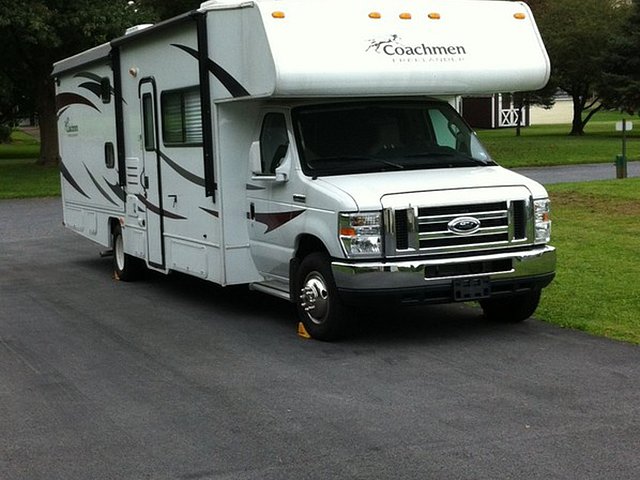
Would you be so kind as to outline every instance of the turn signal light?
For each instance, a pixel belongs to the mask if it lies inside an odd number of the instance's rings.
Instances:
[[[281,19],[285,18],[285,13],[281,11],[276,11],[272,12],[272,17],[277,19]]]
[[[441,17],[439,13],[433,12],[428,14],[428,18],[432,20],[439,20]]]
[[[513,15],[515,19],[522,20],[523,20],[527,17],[526,16],[524,13],[518,12],[520,13],[516,13]]]
[[[404,12],[399,15],[400,20],[401,19],[405,20],[409,20],[413,17],[412,16],[410,13]]]
[[[370,13],[369,13],[368,17],[372,19],[381,19],[381,14],[378,12],[372,12]]]

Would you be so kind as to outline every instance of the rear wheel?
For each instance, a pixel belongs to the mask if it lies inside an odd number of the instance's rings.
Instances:
[[[144,264],[140,259],[125,253],[123,240],[122,229],[119,224],[115,224],[113,231],[113,262],[114,278],[117,280],[128,281],[132,281],[141,277],[144,271]]]
[[[312,253],[303,259],[297,271],[296,303],[299,317],[311,337],[315,339],[327,341],[335,340],[345,335],[350,325],[350,320],[347,309],[339,297],[331,271],[329,258],[326,254],[318,253]]]
[[[533,290],[531,292],[510,297],[500,298],[496,298],[480,301],[485,317],[491,320],[506,323],[517,323],[525,320],[533,315],[539,303],[541,294],[541,290]]]

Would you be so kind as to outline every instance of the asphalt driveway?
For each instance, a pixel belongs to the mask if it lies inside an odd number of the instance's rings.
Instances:
[[[292,306],[243,288],[223,289],[188,277],[151,275],[143,282],[128,284],[111,280],[109,259],[99,258],[97,245],[62,229],[59,199],[45,199],[0,202],[0,480],[144,479],[637,479],[640,471],[640,352],[638,347],[558,328],[534,319],[518,325],[496,325],[483,320],[478,309],[462,305],[367,312],[357,337],[334,345],[298,338]]]

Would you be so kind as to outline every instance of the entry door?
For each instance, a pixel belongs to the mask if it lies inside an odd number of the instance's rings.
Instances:
[[[155,82],[153,78],[144,78],[139,85],[139,94],[141,105],[142,136],[143,150],[142,154],[143,162],[143,170],[142,181],[144,201],[146,209],[147,249],[147,259],[149,264],[157,268],[165,268],[163,232],[164,228],[161,174],[161,161],[159,153],[159,145],[157,105],[157,95]]]

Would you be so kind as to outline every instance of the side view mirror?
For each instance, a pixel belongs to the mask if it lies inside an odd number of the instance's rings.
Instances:
[[[251,171],[252,175],[259,175],[262,173],[262,169],[260,157],[260,141],[254,141],[251,145],[249,154],[250,166]]]
[[[252,180],[259,181],[270,181],[279,183],[288,181],[291,161],[289,152],[288,145],[282,145],[275,155],[272,167],[276,167],[274,171],[265,173],[262,166],[261,162],[260,141],[254,141],[251,145],[249,155],[249,160]]]

